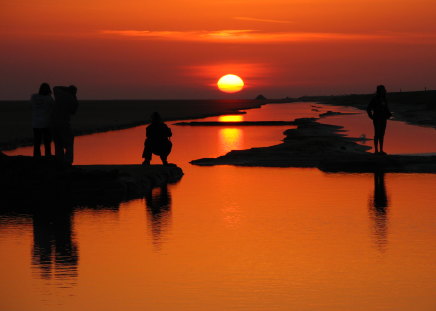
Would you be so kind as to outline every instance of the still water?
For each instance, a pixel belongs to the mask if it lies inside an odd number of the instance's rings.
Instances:
[[[152,196],[123,203],[118,206],[84,206],[64,208],[58,215],[42,215],[26,212],[26,207],[5,209],[0,218],[0,310],[435,310],[436,248],[436,174],[327,174],[314,169],[286,168],[252,168],[227,166],[197,167],[187,163],[192,159],[217,156],[230,150],[277,144],[283,137],[282,132],[290,126],[258,127],[186,127],[172,126],[174,150],[169,159],[183,168],[185,175],[179,183],[154,190]],[[139,163],[145,130],[141,127],[80,137],[76,139],[76,164],[105,163]],[[436,152],[436,130],[389,121],[385,149],[392,153]],[[289,120],[317,115],[311,103],[266,105],[260,109],[248,110],[246,115],[207,118],[206,120]],[[360,114],[325,118],[322,122],[344,125],[353,136],[372,136],[371,124],[363,114],[351,108],[321,107],[320,111],[335,110]],[[30,154],[31,148],[22,148],[8,154]],[[413,139],[405,137],[404,133],[415,135]]]

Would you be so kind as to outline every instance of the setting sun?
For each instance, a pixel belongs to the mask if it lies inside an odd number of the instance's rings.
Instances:
[[[228,74],[223,76],[218,80],[217,85],[220,91],[228,93],[233,93],[241,91],[244,86],[244,82],[243,81],[239,76],[231,74]]]

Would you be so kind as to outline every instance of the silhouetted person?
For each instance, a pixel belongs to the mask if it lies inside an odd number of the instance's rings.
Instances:
[[[370,212],[374,222],[374,235],[376,239],[376,243],[379,248],[383,250],[387,243],[387,222],[388,218],[387,213],[387,209],[389,205],[388,197],[386,192],[385,183],[384,172],[379,171],[374,173],[374,194],[370,204],[371,208]]]
[[[160,156],[163,164],[168,165],[167,158],[170,153],[172,148],[172,144],[170,138],[172,135],[171,129],[163,122],[158,112],[153,112],[151,119],[151,124],[147,126],[146,131],[146,138],[144,144],[144,148],[142,156],[144,158],[143,165],[149,165],[153,154]]]
[[[53,132],[55,147],[55,155],[58,160],[67,164],[72,165],[74,158],[74,136],[71,127],[71,116],[75,114],[78,107],[78,103],[76,95],[78,89],[72,85],[68,87],[62,86],[57,86],[53,88],[55,100],[53,122]]]
[[[376,95],[372,99],[367,108],[367,112],[369,117],[373,120],[374,130],[374,141],[375,153],[386,154],[383,150],[384,137],[386,128],[387,121],[392,115],[389,109],[388,104],[386,98],[386,89],[382,84],[377,87]]]
[[[33,153],[34,157],[41,157],[41,153],[40,146],[43,141],[45,152],[45,156],[51,156],[51,145],[52,135],[51,131],[52,119],[54,105],[54,101],[51,95],[52,93],[50,86],[46,83],[41,83],[38,93],[31,96],[32,118],[32,123],[34,139],[34,148]]]

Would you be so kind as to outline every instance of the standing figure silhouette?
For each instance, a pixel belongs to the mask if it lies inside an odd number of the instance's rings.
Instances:
[[[373,120],[374,130],[374,145],[376,154],[386,154],[383,149],[384,139],[387,121],[392,115],[389,109],[386,97],[386,88],[382,85],[378,85],[375,96],[372,99],[367,108],[368,117]]]
[[[73,164],[74,156],[74,137],[71,126],[71,116],[75,114],[78,108],[78,103],[76,95],[78,89],[73,85],[68,87],[62,86],[57,86],[53,88],[55,99],[53,129],[55,148],[55,155],[58,160],[59,161],[69,165]]]
[[[162,161],[163,165],[168,165],[167,158],[170,153],[172,148],[172,144],[170,138],[172,135],[171,129],[163,122],[161,117],[159,113],[154,112],[151,117],[151,124],[147,126],[146,131],[146,138],[144,144],[144,148],[142,156],[144,158],[143,165],[149,165],[153,154],[160,156]]]
[[[34,157],[41,157],[41,153],[40,146],[43,141],[45,152],[45,156],[51,156],[51,145],[52,135],[51,130],[53,109],[54,105],[54,101],[51,95],[52,93],[50,86],[46,83],[41,83],[38,93],[31,96],[32,116],[32,124],[34,136],[34,149],[33,153]]]

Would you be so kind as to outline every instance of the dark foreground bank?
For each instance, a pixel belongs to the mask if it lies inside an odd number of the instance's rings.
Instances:
[[[191,119],[224,114],[236,113],[240,110],[260,107],[261,105],[270,102],[266,100],[100,100],[80,100],[78,110],[72,121],[73,130],[75,135],[81,135],[112,130],[127,128],[148,123],[152,112],[159,111],[165,121]],[[31,121],[31,107],[29,101],[0,101],[0,150],[8,150],[27,145],[31,145],[33,140]]]
[[[163,186],[167,184],[176,182],[182,178],[184,171],[173,163],[167,166],[159,165],[142,166],[138,165],[89,165],[65,167],[58,164],[54,158],[44,158],[36,159],[25,156],[6,156],[0,153],[0,169],[2,173],[0,180],[0,187],[2,195],[2,200],[9,201],[25,200],[31,202],[52,199],[78,204],[89,204],[116,203],[135,198],[143,197],[154,188]]]

